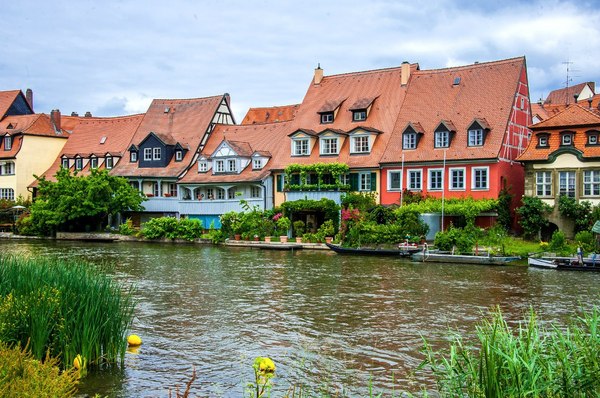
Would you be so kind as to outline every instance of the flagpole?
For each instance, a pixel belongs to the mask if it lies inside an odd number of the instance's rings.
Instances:
[[[400,189],[401,193],[400,198],[400,206],[404,205],[403,204],[403,188],[404,176],[403,172],[404,166],[404,152],[402,155],[401,174],[401,184]]]
[[[442,211],[441,220],[441,230],[443,233],[444,229],[444,214],[445,194],[445,186],[446,186],[445,182],[446,178],[445,179],[446,173],[446,154],[447,150],[444,150],[443,164],[442,183],[442,208],[441,213]]]

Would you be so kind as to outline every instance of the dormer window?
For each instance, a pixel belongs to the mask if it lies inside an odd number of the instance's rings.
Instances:
[[[336,137],[323,137],[321,138],[320,139],[320,151],[322,155],[335,155],[339,153],[338,150],[338,138]]]
[[[472,129],[468,131],[468,146],[483,146],[484,134],[483,129]]]
[[[78,170],[82,170],[83,166],[83,159],[79,157],[75,159],[75,169]]]
[[[561,145],[564,146],[572,146],[573,142],[573,134],[571,133],[565,133],[561,134]]]
[[[367,135],[361,135],[357,136],[352,136],[351,139],[351,152],[354,153],[369,153],[370,151],[370,143],[369,136]]]
[[[417,143],[417,134],[413,132],[405,132],[403,135],[403,149],[416,149]]]
[[[304,138],[302,139],[294,139],[292,142],[292,154],[295,156],[305,156],[309,155],[309,140],[308,138]]]
[[[260,159],[253,159],[252,166],[253,169],[255,170],[262,169],[262,160]]]
[[[208,171],[208,162],[206,161],[200,161],[198,164],[198,171],[203,173]]]
[[[137,155],[138,155],[137,151],[131,151],[130,154],[130,162],[137,162]]]
[[[151,161],[152,159],[152,148],[144,148],[144,161]]]
[[[434,147],[437,148],[445,148],[449,147],[450,139],[450,132],[446,130],[441,130],[443,131],[436,131],[434,135]]]
[[[66,169],[70,168],[69,167],[69,162],[68,158],[63,158],[62,161],[62,167]]]
[[[12,148],[12,137],[7,135],[7,136],[4,137],[4,150],[7,151],[11,150]]]
[[[96,157],[92,157],[90,160],[90,168],[93,169],[97,169],[98,167],[98,159]]]
[[[334,119],[334,112],[324,112],[326,113],[321,113],[321,124],[326,124],[333,123]]]
[[[596,131],[588,131],[587,133],[586,131],[587,137],[587,144],[585,145],[591,146],[595,146],[599,144],[598,135],[599,137],[600,132]]]
[[[237,170],[236,164],[236,160],[234,159],[228,159],[227,164],[228,165],[227,170],[229,172],[236,172]]]
[[[548,137],[547,135],[543,135],[538,137],[538,146],[541,147],[547,147],[548,145]]]
[[[105,168],[109,170],[113,168],[113,157],[108,156],[108,157],[105,158]]]
[[[367,112],[366,109],[362,109],[360,110],[356,110],[352,111],[353,117],[353,121],[362,121],[366,120],[367,116]]]
[[[225,171],[225,165],[224,160],[216,160],[215,163],[215,172],[217,173],[221,173]]]
[[[159,147],[154,147],[156,148],[152,148],[152,156],[153,160],[161,160],[161,148]]]
[[[177,161],[181,161],[183,158],[183,152],[181,150],[177,150],[176,152],[175,150],[175,160]]]

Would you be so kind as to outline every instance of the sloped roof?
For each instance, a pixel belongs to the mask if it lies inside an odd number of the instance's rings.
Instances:
[[[224,95],[210,97],[189,99],[157,99],[153,100],[142,120],[132,140],[126,147],[132,144],[138,146],[152,132],[160,136],[164,134],[172,137],[173,142],[177,142],[184,148],[189,148],[181,161],[172,160],[165,168],[145,168],[139,167],[139,162],[119,162],[110,174],[133,177],[178,177],[189,165],[195,153],[222,100]]]
[[[579,95],[584,88],[589,85],[592,91],[594,90],[594,82],[585,82],[575,85],[555,90],[549,93],[549,94],[544,102],[545,104],[564,105],[570,104],[575,102],[574,95]]]
[[[251,146],[248,142],[235,141],[227,140],[227,142],[234,151],[240,156],[248,157],[251,156],[254,151],[253,150]]]
[[[38,136],[65,139],[69,138],[69,134],[64,131],[56,131],[48,115],[44,114],[32,114],[28,115],[22,115],[8,116],[0,121],[0,136],[4,136],[8,134],[14,137],[11,149],[8,151],[0,150],[0,158],[14,158],[20,150],[23,140],[22,136]],[[10,126],[14,128],[7,128]],[[3,142],[2,147],[3,150]]]
[[[535,124],[529,127],[534,131],[534,135],[540,133],[549,133],[548,140],[548,147],[537,148],[538,141],[535,137],[531,139],[527,148],[523,154],[516,160],[521,161],[543,161],[548,160],[549,156],[561,148],[561,137],[560,132],[564,130],[578,129],[589,130],[600,130],[600,113],[596,110],[591,110],[578,104],[571,104],[560,112],[553,116],[541,122]],[[580,152],[582,157],[589,158],[600,157],[600,146],[587,146],[587,135],[576,131],[573,138],[573,147],[568,147]]]
[[[22,94],[20,90],[12,90],[8,91],[0,91],[0,119],[5,116],[8,111],[18,95]]]
[[[300,104],[291,105],[268,107],[264,107],[250,108],[241,123],[243,125],[252,124],[271,123],[276,122],[289,121],[293,119]]]
[[[407,93],[396,123],[393,134],[381,159],[382,163],[400,162],[403,152],[407,162],[438,161],[442,159],[445,151],[449,160],[497,158],[501,149],[514,102],[518,84],[525,67],[525,57],[519,57],[510,59],[442,69],[416,71],[412,74]],[[474,119],[485,119],[490,128],[483,147],[467,147],[468,136],[467,130]],[[425,132],[416,150],[402,150],[402,133],[409,122],[420,123]],[[456,132],[449,149],[434,149],[434,130],[444,121],[452,121]]]

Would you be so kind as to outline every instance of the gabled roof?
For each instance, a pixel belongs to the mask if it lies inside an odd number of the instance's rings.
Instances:
[[[211,97],[188,99],[157,99],[153,100],[129,144],[139,145],[152,132],[170,142],[179,143],[185,148],[191,148],[185,154],[181,162],[172,159],[166,167],[157,168],[153,167],[139,167],[139,162],[119,162],[110,174],[131,177],[170,177],[175,178],[181,175],[189,165],[209,126],[212,122],[216,112],[226,95],[220,95]]]
[[[423,128],[420,123],[416,122],[415,123],[411,122],[408,122],[406,126],[403,130],[404,133],[408,128],[411,128],[415,133],[420,134],[424,134],[425,132]]]
[[[351,111],[367,109],[373,102],[377,97],[378,96],[374,96],[372,97],[368,97],[358,98],[354,103],[354,104],[349,107],[350,112]]]
[[[326,128],[324,129],[318,133],[317,132],[318,137],[327,132],[331,132],[340,135],[346,135],[348,134],[344,131],[339,129],[328,128]]]
[[[7,115],[7,113],[11,108],[15,102],[20,97],[24,104],[24,106],[27,110],[26,114],[33,113],[33,111],[24,96],[21,90],[11,90],[7,91],[0,91],[0,119]]]
[[[290,137],[295,135],[298,133],[303,133],[310,136],[318,136],[318,134],[316,131],[309,129],[303,128],[300,128],[287,135]]]
[[[250,108],[241,123],[242,125],[268,123],[287,121],[292,120],[295,116],[297,110],[300,105],[299,104],[290,105],[258,108]]]
[[[420,70],[412,73],[406,96],[397,120],[392,137],[381,159],[381,163],[395,163],[400,161],[402,154],[402,133],[408,122],[417,122],[421,124],[425,132],[420,141],[417,150],[405,151],[405,162],[441,161],[446,153],[448,160],[479,159],[498,159],[510,119],[520,79],[525,74],[525,57],[519,57],[510,59],[435,70]],[[468,134],[467,129],[475,118],[486,120],[490,130],[486,136],[484,146],[472,147],[467,146]],[[447,128],[456,132],[449,148],[442,150],[434,148],[434,132],[443,122]],[[452,121],[452,127],[448,121]]]
[[[456,132],[457,130],[454,124],[449,120],[441,120],[439,124],[437,126],[434,131],[439,131],[437,130],[441,127],[446,131],[452,132]]]
[[[226,140],[227,143],[233,151],[235,151],[238,156],[249,157],[251,156],[253,152],[252,148],[248,142],[236,141]]]
[[[318,113],[327,113],[332,112],[339,108],[341,104],[345,101],[346,98],[336,98],[338,99],[333,99],[325,101],[321,107],[317,112]]]
[[[587,134],[583,133],[588,130],[600,131],[600,112],[586,108],[578,104],[571,104],[560,112],[553,116],[543,121],[530,126],[535,135],[542,133],[548,133],[548,147],[538,147],[538,141],[535,137],[531,139],[526,151],[516,160],[526,162],[531,161],[536,162],[547,161],[556,153],[562,151],[570,151],[580,157],[587,158],[596,158],[600,157],[600,146],[594,145],[587,145]],[[573,146],[569,147],[561,146],[561,131],[579,129],[573,138]]]
[[[154,136],[155,137],[165,145],[173,145],[173,146],[177,144],[177,142],[170,133],[161,133],[152,131],[139,143],[140,147],[146,140],[152,136]]]
[[[8,116],[0,121],[0,136],[4,136],[9,135],[13,137],[12,148],[8,151],[0,150],[0,158],[15,158],[21,148],[23,141],[23,136],[34,136],[54,138],[65,139],[69,138],[69,134],[64,131],[56,131],[48,115],[44,114],[33,114],[27,115]],[[7,128],[11,126],[14,128]]]
[[[565,105],[570,104],[575,102],[574,95],[579,95],[587,85],[593,93],[594,89],[594,82],[585,82],[565,88],[557,89],[550,92],[543,104]]]

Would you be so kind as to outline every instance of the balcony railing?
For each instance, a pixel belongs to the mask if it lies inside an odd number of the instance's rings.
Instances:
[[[184,214],[210,214],[219,215],[231,211],[239,212],[244,210],[241,207],[239,199],[223,200],[181,200],[175,197],[149,197],[148,200],[142,203],[146,212],[164,212]],[[256,198],[252,199],[244,199],[250,207],[258,206],[260,210],[264,210],[264,202],[263,198]]]
[[[341,205],[341,197],[344,192],[336,191],[290,191],[286,193],[286,201],[291,201],[307,199],[310,200],[315,200],[317,201],[323,198],[333,200],[336,204]]]

